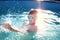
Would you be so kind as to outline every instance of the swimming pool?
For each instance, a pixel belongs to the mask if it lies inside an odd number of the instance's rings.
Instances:
[[[22,40],[23,39],[23,37],[27,37],[28,38],[29,35],[28,36],[25,36],[28,33],[24,31],[25,29],[22,29],[23,33],[16,33],[16,32],[13,32],[7,29],[4,29],[4,28],[3,29],[1,25],[3,22],[7,22],[10,23],[13,26],[13,28],[20,28],[20,27],[23,24],[23,22],[28,22],[28,19],[27,17],[29,12],[28,12],[30,9],[32,9],[32,8],[34,9],[35,8],[38,6],[36,2],[33,2],[31,1],[31,2],[26,1],[26,2],[23,1],[23,2],[20,1],[19,2],[18,1],[16,2],[16,1],[10,1],[10,2],[9,1],[6,1],[3,3],[3,1],[2,2],[0,2],[1,4],[0,6],[1,6],[1,9],[0,9],[1,10],[0,13],[2,13],[2,14],[0,14],[1,16],[0,16],[0,40]],[[52,2],[41,2],[41,4],[40,5],[42,5],[44,9],[43,10],[40,9],[40,11],[44,11],[44,12],[40,12],[40,14],[38,14],[38,20],[37,20],[37,23],[36,23],[38,27],[38,30],[34,37],[33,37],[34,39],[31,40],[60,40],[60,15],[59,14],[60,13],[60,8],[59,8],[60,6],[59,6],[60,4],[59,3],[52,3]],[[32,5],[29,5],[31,3]],[[45,19],[45,21],[42,20]],[[27,5],[29,5],[28,7]],[[34,5],[33,7],[32,5]],[[26,3],[29,3],[29,4]],[[7,4],[7,3],[9,3]],[[11,3],[13,3],[11,4]],[[20,3],[22,3],[20,4]],[[55,5],[53,6],[53,5]],[[32,3],[31,3],[32,2]],[[5,4],[4,4],[5,3]],[[45,6],[44,6],[45,5]],[[48,5],[48,6],[47,5]],[[13,7],[13,8],[12,8]],[[20,7],[20,8],[19,7]],[[21,8],[22,7],[22,8]],[[44,8],[45,7],[45,8]],[[6,12],[6,13],[5,13]],[[42,13],[42,14],[41,13]]]

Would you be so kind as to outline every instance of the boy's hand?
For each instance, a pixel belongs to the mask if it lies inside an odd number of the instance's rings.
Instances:
[[[11,27],[11,25],[7,23],[3,23],[2,26],[5,28],[15,32],[20,32],[20,30],[15,29]]]
[[[23,27],[28,24],[25,22],[24,21],[21,27]]]
[[[7,29],[8,29],[12,26],[11,25],[7,23],[3,23],[2,26]]]
[[[23,25],[26,25],[28,23],[24,22]]]

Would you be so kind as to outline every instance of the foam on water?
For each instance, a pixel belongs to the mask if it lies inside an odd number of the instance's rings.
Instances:
[[[54,15],[56,12],[53,12],[49,10],[39,10],[38,17],[36,22],[36,24],[38,28],[37,34],[34,37],[36,37],[37,40],[58,40],[60,38],[60,36],[59,36],[60,34],[59,34],[60,32],[59,30],[60,30],[60,18],[58,16]],[[13,15],[8,13],[7,15],[2,15],[0,20],[0,24],[2,24],[2,23],[6,22],[12,25],[13,28],[20,28],[21,25],[23,24],[23,22],[28,22],[28,19],[27,16],[29,16],[27,15],[28,14],[28,12],[23,12],[23,14],[15,15],[15,14]],[[24,33],[16,33],[16,32],[12,32],[11,31],[7,29],[7,30],[3,28],[3,27],[0,25],[0,34],[3,35],[3,36],[0,36],[0,38],[1,40],[20,40],[21,38],[20,38]],[[5,35],[5,38],[2,38]],[[4,33],[2,34],[2,33]],[[6,36],[6,35],[8,35]],[[57,37],[59,37],[57,38]],[[26,14],[25,14],[26,13]],[[8,30],[8,31],[7,31]],[[4,34],[4,35],[3,35]]]

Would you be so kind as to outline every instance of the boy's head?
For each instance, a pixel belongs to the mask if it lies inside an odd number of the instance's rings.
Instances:
[[[29,21],[29,23],[34,24],[35,24],[37,16],[38,11],[36,10],[31,10],[29,13],[28,17]]]

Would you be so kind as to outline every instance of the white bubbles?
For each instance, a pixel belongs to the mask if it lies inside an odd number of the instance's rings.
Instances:
[[[57,19],[59,19],[56,15],[52,15],[56,13],[49,10],[39,10],[38,14],[38,18],[36,24],[38,26],[38,30],[36,36],[37,34],[38,39],[39,37],[50,36],[54,36],[52,37],[56,36],[57,31],[58,31],[60,30],[56,30],[59,29],[60,27],[58,29],[58,26],[56,24],[59,20]],[[59,24],[58,23],[58,25],[59,25]],[[47,32],[47,30],[48,30],[48,31]],[[55,22],[56,22],[56,23],[55,23]]]

